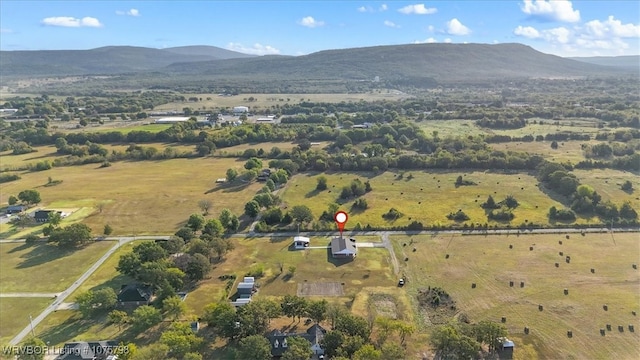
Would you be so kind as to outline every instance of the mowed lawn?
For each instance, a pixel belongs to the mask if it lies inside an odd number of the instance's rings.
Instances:
[[[10,340],[29,324],[29,315],[35,317],[49,305],[54,300],[47,298],[0,298],[0,346],[8,344]]]
[[[353,179],[358,178],[364,182],[369,178],[373,190],[362,197],[366,199],[369,208],[363,212],[351,210],[353,199],[341,205],[341,209],[348,211],[349,218],[346,228],[353,228],[356,224],[378,226],[406,226],[414,220],[422,222],[426,227],[438,223],[444,225],[456,223],[445,217],[451,212],[457,212],[460,208],[471,218],[467,223],[497,224],[488,220],[484,210],[480,206],[491,194],[497,202],[501,201],[508,195],[513,195],[520,204],[514,211],[515,217],[510,224],[518,225],[526,221],[546,224],[548,209],[552,206],[562,207],[561,204],[550,198],[536,186],[537,182],[534,176],[524,173],[509,174],[473,171],[432,172],[414,171],[405,171],[403,179],[397,179],[398,172],[389,171],[370,178],[371,173],[347,173],[323,174],[328,180],[329,189],[321,192],[315,191],[318,174],[303,174],[294,176],[280,195],[286,206],[305,205],[311,207],[316,221],[331,202],[338,202],[342,187],[349,185]],[[391,208],[398,210],[405,215],[396,221],[387,221],[381,216]],[[477,183],[477,185],[455,187],[454,183],[459,174],[465,179]],[[415,177],[407,181],[409,173]]]
[[[338,282],[343,284],[344,297],[356,296],[363,288],[395,286],[395,279],[389,253],[385,248],[361,248],[355,260],[350,262],[339,261],[330,257],[328,249],[288,250],[294,236],[283,238],[260,238],[234,239],[235,249],[226,255],[226,260],[216,265],[209,275],[209,279],[201,282],[196,290],[190,293],[185,301],[193,314],[200,316],[205,305],[223,299],[226,281],[218,280],[218,276],[235,274],[237,278],[230,295],[235,294],[235,287],[253,266],[263,266],[265,272],[263,278],[257,279],[260,289],[256,296],[277,297],[297,293],[298,284],[322,282]],[[331,239],[327,237],[311,237],[310,246],[327,246]],[[291,266],[295,267],[294,275],[290,277],[287,274]],[[284,269],[280,274],[280,264]]]
[[[45,243],[38,243],[31,246],[24,244],[8,243],[0,244],[0,292],[4,293],[19,292],[61,292],[69,286],[110,248],[115,244],[112,242],[95,242],[79,249],[65,249]]]
[[[540,358],[587,359],[640,359],[639,318],[631,313],[640,311],[640,272],[631,266],[640,262],[640,233],[603,234],[573,234],[567,239],[565,235],[475,236],[446,235],[402,236],[392,236],[397,255],[410,258],[402,265],[408,281],[406,288],[415,306],[417,290],[431,286],[441,287],[453,297],[458,311],[467,314],[472,321],[489,320],[500,322],[504,316],[510,339],[515,340],[517,357],[519,349],[527,348],[536,350]],[[599,331],[608,324],[613,327],[602,337]],[[628,325],[634,325],[636,332],[630,332]],[[524,335],[524,326],[531,330],[528,335]],[[567,331],[573,331],[573,338],[567,337]],[[565,256],[570,256],[570,263],[565,262]],[[403,247],[412,238],[413,244]],[[623,332],[618,332],[618,326],[623,326]],[[509,281],[514,281],[514,286],[510,288]],[[564,295],[564,289],[568,289],[568,295]],[[423,325],[430,323],[423,319]],[[539,312],[538,305],[544,306]]]
[[[96,209],[83,222],[93,229],[94,234],[101,234],[105,224],[110,224],[114,230],[114,234],[165,234],[174,232],[185,223],[191,213],[200,213],[199,200],[210,200],[213,204],[210,216],[216,216],[224,208],[228,208],[239,216],[243,213],[244,204],[251,199],[263,184],[257,183],[215,184],[216,178],[224,178],[227,168],[242,170],[244,162],[234,159],[198,158],[196,159],[176,159],[160,161],[118,162],[107,168],[99,168],[99,164],[56,168],[46,171],[21,174],[22,179],[4,184],[0,199],[0,203],[5,203],[10,195],[16,195],[24,189],[35,189],[40,192],[42,200],[41,207],[71,208],[81,206],[92,207]],[[45,187],[48,177],[63,181],[55,186]],[[96,208],[99,203],[106,204],[101,212]]]

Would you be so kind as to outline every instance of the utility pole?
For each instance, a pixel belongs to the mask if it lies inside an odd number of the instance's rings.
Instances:
[[[29,318],[31,328],[32,336],[35,337],[35,333],[33,325],[32,315],[30,313]]]

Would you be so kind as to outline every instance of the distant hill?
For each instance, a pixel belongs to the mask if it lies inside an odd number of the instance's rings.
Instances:
[[[630,56],[624,56],[606,57],[602,56],[594,57],[570,57],[570,59],[587,63],[605,66],[609,66],[631,68],[640,68],[640,55],[632,55]]]
[[[252,56],[219,48],[206,46],[186,47],[163,49],[127,46],[110,46],[87,50],[51,50],[29,51],[0,51],[0,76],[15,76],[26,75],[30,76],[43,75],[53,76],[60,75],[82,75],[117,74],[156,70],[177,62],[213,61],[220,59],[230,59],[236,57],[248,57]]]
[[[498,80],[509,78],[528,78],[535,77],[556,78],[617,75],[629,72],[629,69],[593,64],[541,53],[528,46],[517,44],[413,44],[409,45],[380,46],[322,51],[302,56],[252,56],[210,46],[189,46],[164,49],[124,46],[113,46],[87,50],[31,51],[0,51],[0,76],[37,76],[139,74],[144,77],[161,79],[170,76],[177,79],[242,79],[246,81],[328,80],[337,81],[371,81],[378,75],[381,81],[392,81],[398,84],[422,86],[444,82]]]
[[[192,56],[206,56],[215,58],[220,59],[227,59],[244,58],[255,57],[255,55],[251,55],[237,52],[217,47],[211,46],[184,46],[178,47],[165,48],[161,50],[181,55]]]
[[[517,44],[413,44],[411,45],[381,46],[338,50],[329,50],[296,57],[263,57],[190,63],[178,63],[167,66],[166,71],[178,74],[199,74],[208,76],[272,78],[285,79],[325,79],[370,80],[377,76],[382,80],[417,81],[460,81],[478,79],[522,78],[539,77],[571,77],[620,74],[620,69],[585,63],[539,52],[528,46]]]

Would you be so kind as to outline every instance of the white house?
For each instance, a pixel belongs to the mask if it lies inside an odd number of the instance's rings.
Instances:
[[[295,235],[293,244],[295,249],[298,250],[304,249],[308,247],[309,247],[310,239],[306,237],[300,236],[296,236]]]
[[[232,111],[234,115],[239,115],[244,113],[248,113],[249,112],[249,108],[245,106],[235,106]]]

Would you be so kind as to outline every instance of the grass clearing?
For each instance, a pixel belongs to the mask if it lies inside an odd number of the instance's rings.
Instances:
[[[29,324],[29,316],[36,316],[50,304],[54,300],[47,298],[0,298],[0,345],[8,344],[10,340]]]
[[[304,204],[310,207],[316,219],[327,209],[329,204],[338,200],[342,187],[349,185],[354,178],[359,178],[363,181],[369,180],[373,190],[362,197],[368,202],[369,208],[363,212],[351,211],[353,199],[340,207],[349,212],[349,221],[346,229],[353,228],[356,224],[376,226],[406,226],[414,220],[421,222],[425,225],[439,224],[455,224],[445,216],[461,208],[471,219],[467,222],[497,224],[488,221],[484,210],[480,206],[491,194],[497,202],[502,200],[508,195],[513,195],[520,204],[514,211],[515,217],[511,224],[517,225],[525,221],[539,223],[548,223],[547,213],[550,206],[563,206],[549,197],[536,186],[537,182],[534,176],[524,173],[515,173],[511,174],[475,171],[445,172],[434,172],[412,171],[404,172],[404,179],[397,179],[398,172],[389,171],[373,177],[370,173],[345,173],[323,174],[328,180],[329,189],[321,192],[315,191],[316,179],[320,174],[303,174],[294,176],[280,195],[287,207]],[[381,217],[393,207],[405,215],[396,221],[388,221]],[[454,187],[457,175],[462,175],[464,179],[474,181],[478,185]],[[412,174],[415,178],[407,180],[408,174]]]
[[[640,177],[636,173],[610,169],[601,169],[579,170],[577,169],[573,171],[582,184],[590,185],[602,196],[603,200],[610,200],[619,206],[626,201],[629,201],[634,209],[640,210]],[[621,185],[628,180],[633,184],[634,191],[630,192],[626,192],[621,189]]]
[[[250,149],[255,149],[257,150],[262,149],[266,152],[269,152],[273,147],[277,147],[284,151],[289,151],[298,146],[298,143],[288,142],[263,142],[265,143],[246,144],[242,144],[234,146],[217,149],[214,156],[219,155],[227,156],[230,155],[241,155],[245,150]],[[313,145],[312,148],[316,149],[320,149],[328,146],[331,142],[326,141],[324,142],[319,142],[319,145]]]
[[[219,96],[216,94],[182,94],[185,98],[196,97],[201,98],[203,101],[193,102],[186,101],[182,102],[175,102],[159,105],[154,107],[154,111],[160,111],[181,110],[185,107],[190,107],[195,110],[201,110],[212,109],[218,107],[224,108],[225,107],[230,108],[236,106],[247,106],[251,109],[266,108],[277,105],[291,104],[289,105],[297,104],[303,101],[336,103],[345,102],[373,101],[378,100],[388,100],[392,101],[407,98],[410,96],[394,90],[381,90],[383,91],[372,93],[358,93],[340,94],[336,93],[322,94],[241,94],[233,96]],[[252,96],[255,101],[248,101]]]
[[[0,292],[6,293],[15,292],[61,292],[69,286],[88,268],[113,246],[113,242],[95,242],[79,249],[65,249],[45,243],[39,243],[32,245],[10,243],[0,244]]]
[[[264,185],[260,183],[215,185],[215,179],[225,177],[227,168],[235,168],[241,170],[244,162],[235,159],[205,158],[196,159],[175,159],[159,161],[131,162],[118,162],[107,168],[99,168],[99,164],[57,168],[42,172],[25,173],[20,180],[4,184],[0,199],[0,203],[6,203],[9,196],[14,195],[25,189],[33,188],[39,191],[43,200],[41,207],[46,207],[51,204],[65,208],[83,206],[95,209],[82,221],[92,228],[94,234],[100,234],[105,224],[110,224],[114,230],[114,235],[123,234],[161,234],[172,233],[185,223],[190,214],[200,212],[198,202],[203,199],[211,200],[213,204],[210,216],[217,216],[223,208],[228,208],[239,216],[243,213],[244,204]],[[48,177],[64,181],[53,187],[44,187]],[[101,202],[106,204],[100,213],[97,207]]]
[[[440,286],[452,296],[459,312],[465,312],[473,322],[486,319],[498,322],[505,316],[510,339],[515,340],[517,357],[519,349],[535,350],[540,358],[611,358],[630,359],[640,357],[639,333],[628,331],[628,324],[640,325],[640,320],[630,312],[640,310],[640,295],[638,291],[640,273],[630,266],[640,260],[639,233],[573,235],[568,239],[563,235],[482,236],[438,235],[411,236],[416,253],[401,245],[410,241],[408,236],[392,236],[397,255],[410,257],[402,266],[407,280],[406,289],[417,312],[416,296],[417,290],[429,286]],[[598,331],[609,323],[614,327],[602,337]],[[572,258],[567,264],[564,256],[559,256],[559,250]],[[429,322],[422,315],[421,325],[427,326]],[[530,335],[524,335],[524,326],[530,327]],[[567,330],[573,330],[573,338],[567,338]],[[624,326],[624,332],[617,332],[618,325]],[[569,295],[563,295],[564,288],[569,289]],[[608,311],[603,311],[603,304],[608,304]],[[543,305],[543,311],[538,310],[538,304]],[[509,286],[509,281],[514,281],[514,287]],[[478,285],[472,290],[471,283]]]
[[[583,144],[588,144],[592,145],[602,143],[599,141],[570,141],[558,142],[558,149],[551,149],[551,141],[533,141],[531,142],[517,142],[499,143],[489,144],[494,149],[502,151],[515,151],[526,152],[532,154],[537,154],[543,156],[545,159],[556,162],[568,162],[577,163],[586,159],[582,147]]]

